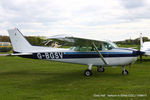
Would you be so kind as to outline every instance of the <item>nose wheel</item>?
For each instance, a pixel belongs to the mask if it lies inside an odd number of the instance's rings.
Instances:
[[[128,73],[128,69],[127,71],[123,65],[122,69],[123,67],[122,75],[128,75],[129,71]]]
[[[126,70],[122,71],[123,76],[124,75],[127,75],[129,73],[127,72],[129,71]]]

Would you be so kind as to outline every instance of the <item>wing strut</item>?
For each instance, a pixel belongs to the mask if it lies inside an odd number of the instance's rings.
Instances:
[[[99,52],[94,42],[93,41],[93,45],[96,50],[96,51],[98,54],[100,58],[101,58],[105,65],[108,65],[101,53]]]

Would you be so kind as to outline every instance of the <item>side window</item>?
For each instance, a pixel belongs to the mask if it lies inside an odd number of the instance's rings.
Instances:
[[[102,44],[100,44],[98,48],[98,50],[102,50]]]
[[[78,46],[73,50],[77,51],[81,51],[82,52],[87,51],[88,48],[86,47],[80,46]]]
[[[82,47],[81,46],[80,51],[84,52],[87,51],[87,47]]]
[[[92,45],[91,50],[91,51],[95,51],[95,49]]]
[[[3,46],[9,46],[9,44],[8,43],[4,43]]]
[[[88,47],[88,50],[86,51],[91,51],[92,49],[92,47]]]
[[[0,45],[1,46],[3,46],[1,42]]]
[[[98,50],[102,50],[102,44],[100,44],[96,45],[96,46]],[[91,51],[96,51],[93,45],[91,48]]]
[[[77,46],[76,48],[75,46],[73,50],[76,51],[87,52],[92,51],[96,51],[94,47],[95,46]],[[98,50],[102,50],[102,44],[99,44],[98,46],[97,44],[97,48]],[[70,49],[72,49],[71,47]]]

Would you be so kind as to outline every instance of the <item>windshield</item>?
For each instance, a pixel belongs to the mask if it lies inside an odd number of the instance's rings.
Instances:
[[[114,48],[117,48],[117,45],[116,44],[112,42],[107,42],[109,43],[104,43],[104,49],[106,50],[110,50]]]

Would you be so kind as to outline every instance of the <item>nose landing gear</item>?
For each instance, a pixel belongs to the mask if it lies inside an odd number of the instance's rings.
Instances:
[[[127,72],[129,71],[125,69],[125,66],[122,66],[123,72],[122,70],[122,75],[128,75],[129,72]]]

